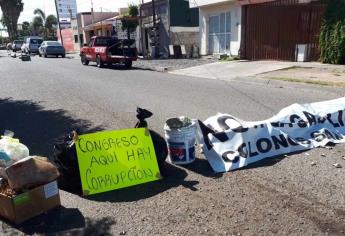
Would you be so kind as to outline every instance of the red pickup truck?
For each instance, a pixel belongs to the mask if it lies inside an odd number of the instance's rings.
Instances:
[[[127,40],[129,39],[121,40],[116,38],[100,36],[95,36],[90,39],[89,43],[84,45],[80,51],[81,61],[83,65],[88,65],[90,61],[96,62],[98,68],[104,67],[104,65],[111,65],[117,63],[124,64],[126,68],[131,68],[132,62],[137,60],[137,50],[134,45],[135,40]]]

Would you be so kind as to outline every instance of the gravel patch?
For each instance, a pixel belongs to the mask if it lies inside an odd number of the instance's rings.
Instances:
[[[133,67],[150,70],[158,71],[162,72],[175,70],[202,65],[215,62],[219,60],[212,58],[201,58],[199,59],[156,59],[158,60],[139,59],[133,63]]]

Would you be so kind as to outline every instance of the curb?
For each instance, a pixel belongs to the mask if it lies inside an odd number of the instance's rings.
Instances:
[[[140,69],[144,70],[148,70],[158,72],[163,72],[161,73],[168,72],[169,70],[169,68],[167,67],[161,67],[155,66],[157,67],[141,66],[135,66],[134,64],[134,67]]]
[[[154,67],[154,70],[158,72],[168,72],[169,68],[167,67]]]

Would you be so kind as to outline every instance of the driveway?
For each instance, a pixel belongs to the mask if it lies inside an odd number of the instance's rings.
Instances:
[[[233,61],[217,62],[183,69],[172,71],[169,73],[180,75],[205,78],[212,79],[216,79],[228,81],[238,78],[254,77],[255,76],[266,73],[279,70],[285,70],[289,68],[296,67],[329,68],[333,68],[335,69],[343,66],[335,65],[327,65],[315,62],[292,62],[270,61],[242,61]]]

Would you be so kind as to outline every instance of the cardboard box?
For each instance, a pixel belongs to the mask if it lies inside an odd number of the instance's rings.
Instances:
[[[0,195],[0,216],[5,218],[16,224],[20,224],[27,220],[43,213],[47,211],[60,205],[60,199],[58,186],[56,181],[38,187],[24,193],[18,195],[11,198]]]

